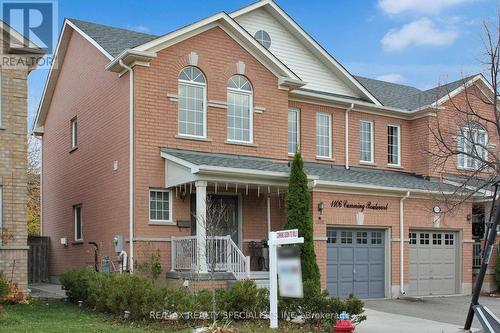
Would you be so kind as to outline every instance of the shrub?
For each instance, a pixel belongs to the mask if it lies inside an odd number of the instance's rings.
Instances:
[[[309,190],[307,177],[304,171],[304,164],[300,152],[297,152],[292,163],[290,174],[288,181],[288,192],[285,205],[286,213],[286,218],[285,229],[298,229],[300,237],[304,237],[304,243],[299,245],[301,250],[301,265],[303,281],[311,280],[320,288],[320,275],[314,248],[313,235],[313,226],[311,210],[311,198]]]
[[[147,260],[146,260],[142,262],[136,262],[137,269],[140,273],[145,274],[149,276],[155,281],[161,274],[163,270],[161,266],[161,260],[160,262],[161,257],[160,250],[158,249],[152,253]]]
[[[84,267],[82,268],[74,269],[61,274],[60,279],[62,286],[66,291],[66,295],[71,302],[87,301],[89,293],[89,285],[92,280],[95,279],[97,274],[88,267]]]
[[[364,304],[361,300],[351,295],[345,300],[330,297],[328,291],[324,290],[317,286],[314,281],[306,281],[303,286],[304,290],[304,299],[282,298],[279,299],[280,314],[285,319],[292,319],[300,316],[306,320],[309,324],[318,324],[329,325],[335,323],[337,315],[344,311],[350,315],[353,323],[358,323],[366,319],[363,308]]]
[[[254,281],[247,279],[245,280],[236,282],[231,288],[223,289],[218,289],[216,299],[218,300],[219,310],[241,312],[247,312],[258,311],[257,307],[258,303],[258,289]]]
[[[5,299],[8,294],[10,290],[10,284],[6,277],[4,273],[0,271],[0,303],[1,305],[4,301],[5,303]]]

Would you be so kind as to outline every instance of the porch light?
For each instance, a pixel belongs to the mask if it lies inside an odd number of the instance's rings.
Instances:
[[[318,210],[322,216],[322,214],[324,209],[324,202],[319,202],[318,205]]]
[[[128,321],[130,315],[130,311],[126,310],[124,312],[124,320],[127,321]]]
[[[78,307],[81,308],[82,308],[83,304],[83,301],[79,300],[81,301],[78,301]]]
[[[186,196],[186,192],[185,190],[181,190],[179,194],[181,200],[184,201],[184,200]]]

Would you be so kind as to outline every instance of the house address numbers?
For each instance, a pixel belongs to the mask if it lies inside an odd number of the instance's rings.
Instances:
[[[355,209],[359,209],[362,213],[365,209],[376,210],[384,210],[382,211],[388,210],[388,203],[381,203],[377,202],[369,201],[365,203],[359,202],[351,202],[347,200],[332,200],[331,205],[329,205],[333,208],[340,208]]]

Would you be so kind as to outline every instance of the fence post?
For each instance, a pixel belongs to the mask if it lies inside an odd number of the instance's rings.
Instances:
[[[245,256],[245,263],[246,277],[249,278],[250,278],[250,256]]]
[[[232,260],[232,251],[231,236],[229,235],[227,236],[226,237],[226,271],[231,272],[233,271]]]

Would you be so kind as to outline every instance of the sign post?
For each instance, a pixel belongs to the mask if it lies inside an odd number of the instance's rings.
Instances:
[[[294,229],[290,230],[284,230],[269,233],[269,238],[268,242],[269,250],[270,278],[270,329],[278,328],[278,301],[277,270],[278,266],[277,259],[277,248],[282,245],[303,243],[304,241],[303,237],[298,237],[298,229]]]

